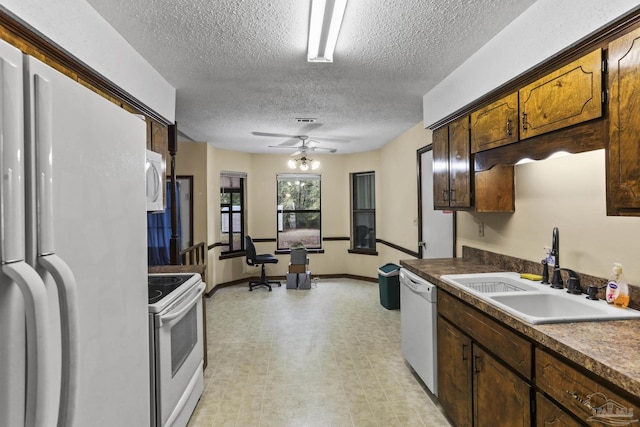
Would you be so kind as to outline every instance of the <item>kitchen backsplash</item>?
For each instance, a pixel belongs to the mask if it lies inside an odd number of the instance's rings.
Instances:
[[[491,265],[496,266],[496,268],[505,271],[512,271],[522,273],[527,273],[542,274],[543,268],[541,262],[534,262],[467,246],[462,246],[462,254],[463,258],[467,258]],[[604,299],[605,293],[605,287],[608,279],[604,278],[596,277],[577,272],[579,274],[582,291],[586,294],[587,287],[592,285],[602,287],[597,294],[600,299]],[[640,288],[629,283],[630,301],[629,307],[640,311]],[[566,272],[562,272],[565,285],[567,281],[567,276]],[[552,273],[552,266],[549,270],[550,277]]]

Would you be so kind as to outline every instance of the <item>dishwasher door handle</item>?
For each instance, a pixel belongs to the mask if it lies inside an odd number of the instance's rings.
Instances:
[[[400,282],[405,285],[408,289],[417,294],[422,295],[426,295],[431,293],[432,289],[432,288],[425,284],[422,284],[411,281],[404,281],[404,280]]]

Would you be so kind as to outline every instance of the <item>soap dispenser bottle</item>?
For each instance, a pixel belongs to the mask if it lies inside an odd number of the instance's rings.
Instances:
[[[622,265],[618,263],[614,263],[611,275],[607,285],[606,294],[606,301],[611,304],[613,304],[621,308],[626,308],[628,305],[630,300],[628,286],[625,278],[622,272]]]

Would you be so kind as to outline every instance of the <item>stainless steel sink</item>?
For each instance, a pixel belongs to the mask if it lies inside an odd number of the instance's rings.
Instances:
[[[586,299],[584,295],[570,295],[565,290],[551,289],[549,286],[519,278],[519,273],[479,273],[477,274],[451,275],[442,276],[441,279],[452,285],[463,289],[475,295],[485,301],[531,324],[634,319],[640,319],[640,311],[629,309],[621,309],[608,304],[603,300],[594,301]]]

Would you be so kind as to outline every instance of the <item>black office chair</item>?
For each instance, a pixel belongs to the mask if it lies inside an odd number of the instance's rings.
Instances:
[[[261,265],[261,275],[259,281],[249,281],[249,291],[252,291],[254,287],[262,286],[266,286],[269,291],[273,291],[270,284],[281,286],[281,282],[277,281],[271,281],[266,279],[265,264],[274,264],[278,263],[278,259],[273,254],[256,254],[256,249],[252,239],[248,236],[246,236],[246,262],[248,265],[255,266]]]

